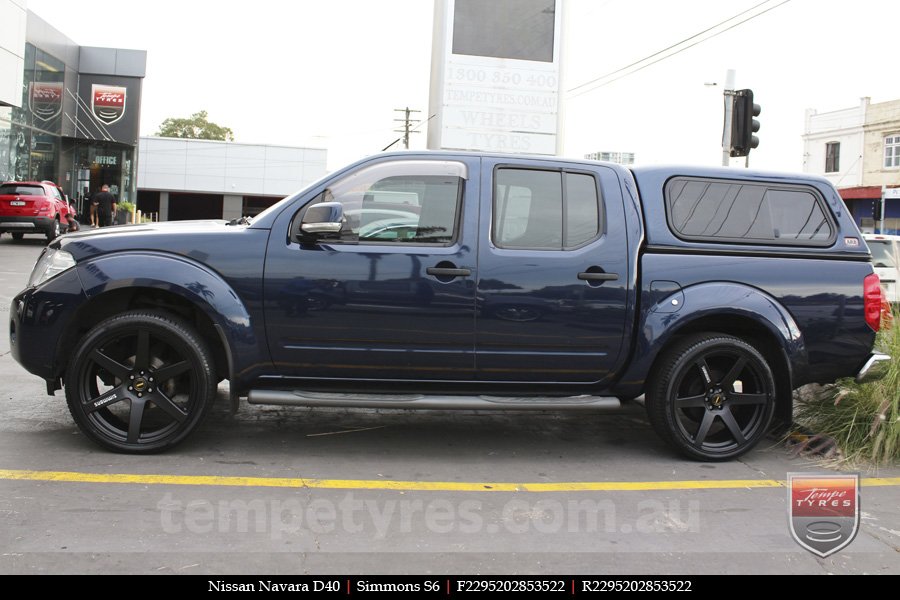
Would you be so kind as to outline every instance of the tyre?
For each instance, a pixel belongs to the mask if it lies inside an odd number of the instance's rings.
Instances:
[[[13,240],[17,241],[21,241],[24,237],[24,233],[18,232],[15,232],[11,233]]]
[[[49,242],[55,239],[60,236],[61,232],[61,228],[60,223],[58,219],[54,219],[52,223],[48,229],[46,233],[46,237]]]
[[[752,449],[766,434],[774,413],[776,389],[773,373],[762,354],[750,344],[730,335],[707,333],[685,337],[662,355],[648,381],[645,402],[649,420],[656,431],[664,440],[681,453],[691,458],[707,461],[721,461],[735,458]]]
[[[72,355],[65,378],[66,397],[70,412],[81,431],[92,440],[105,448],[118,452],[138,454],[159,452],[175,446],[190,434],[201,422],[215,398],[216,388],[215,369],[209,347],[189,324],[172,316],[151,312],[135,311],[120,314],[97,325],[82,338]]]

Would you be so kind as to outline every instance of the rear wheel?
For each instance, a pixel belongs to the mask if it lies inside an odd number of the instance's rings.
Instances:
[[[20,232],[13,232],[12,235],[11,233],[12,237],[15,241],[20,241],[24,238],[24,234]]]
[[[685,337],[662,356],[649,380],[646,395],[646,407],[651,424],[660,436],[681,453],[691,458],[709,461],[728,460],[741,455],[753,448],[766,434],[774,412],[776,389],[773,373],[762,354],[748,343],[729,335],[708,333]]]
[[[81,430],[96,443],[113,451],[131,453],[149,453],[162,451],[179,443],[197,427],[213,402],[216,389],[212,356],[206,344],[189,324],[168,315],[135,311],[118,315],[93,328],[81,341],[73,353],[66,376],[66,397],[71,414]]]
[[[46,233],[47,240],[51,241],[58,237],[61,233],[61,226],[57,217],[52,222],[48,229]]]

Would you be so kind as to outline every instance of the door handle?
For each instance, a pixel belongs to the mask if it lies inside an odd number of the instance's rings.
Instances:
[[[618,280],[618,274],[614,273],[596,272],[582,272],[577,274],[578,280],[589,281],[614,281]]]
[[[466,268],[433,267],[429,267],[425,269],[427,274],[437,277],[463,277],[471,275],[471,270]]]

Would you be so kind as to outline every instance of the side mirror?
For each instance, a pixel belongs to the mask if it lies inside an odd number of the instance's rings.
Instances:
[[[340,233],[343,223],[343,215],[342,204],[337,202],[326,202],[310,206],[306,211],[300,225],[300,232],[303,234],[336,234]]]

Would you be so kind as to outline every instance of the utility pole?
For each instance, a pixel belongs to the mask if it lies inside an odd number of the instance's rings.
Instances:
[[[722,166],[726,167],[730,166],[730,153],[732,142],[733,104],[732,97],[734,94],[735,70],[729,69],[726,74],[726,79],[723,93],[724,95],[724,109],[725,107],[722,146]]]
[[[404,117],[400,119],[394,119],[395,122],[403,123],[402,128],[393,131],[400,133],[403,133],[403,139],[404,148],[408,150],[409,148],[409,139],[410,133],[417,133],[411,127],[421,121],[417,119],[411,119],[411,113],[419,113],[419,110],[412,110],[408,107],[401,109],[394,109],[394,112],[402,113]]]

